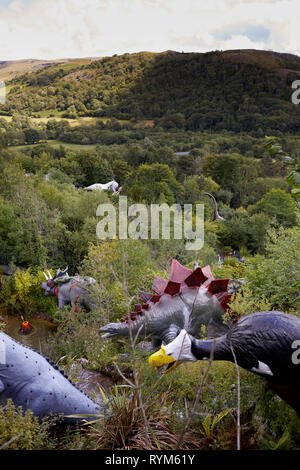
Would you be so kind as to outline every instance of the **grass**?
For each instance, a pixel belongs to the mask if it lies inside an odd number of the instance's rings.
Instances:
[[[9,149],[16,150],[21,150],[26,149],[40,145],[43,143],[47,143],[47,145],[49,145],[55,148],[59,148],[62,145],[67,149],[75,151],[83,151],[81,150],[90,151],[94,151],[97,145],[97,144],[84,145],[67,143],[61,141],[55,140],[49,140],[44,142],[40,142],[36,144],[28,145],[21,145],[13,146],[9,147]]]
[[[167,394],[162,396],[159,402],[152,399],[148,400],[145,410],[150,431],[150,440],[147,444],[145,437],[145,424],[142,416],[141,409],[138,405],[137,394],[129,388],[119,387],[115,387],[111,396],[110,405],[111,409],[109,419],[105,422],[103,428],[101,421],[92,426],[88,431],[89,436],[95,440],[95,449],[118,449],[129,450],[154,449],[163,450],[161,449],[171,450],[176,448],[179,437],[174,430],[174,422],[170,415],[170,409],[164,405]],[[189,431],[188,438],[179,449],[199,449],[200,443],[193,433]]]
[[[33,120],[33,122],[48,124],[46,123],[50,120],[63,121],[67,121],[71,127],[75,127],[80,126],[87,124],[94,124],[100,118],[90,117],[81,117],[76,119],[64,118],[60,116],[64,113],[62,112],[52,111],[46,110],[48,111],[43,111],[38,113],[38,117],[33,116],[29,118]]]
[[[76,59],[70,59],[44,60],[39,60],[31,59],[25,60],[7,61],[4,66],[0,68],[0,80],[8,81],[20,75],[33,71],[37,71],[38,69],[45,68],[45,64],[55,64],[51,66],[51,70],[59,69],[70,70],[77,66],[84,66],[91,62],[91,61],[95,59],[87,58],[80,58]]]
[[[32,123],[37,123],[41,122],[46,124],[49,120],[64,121],[68,121],[71,127],[81,126],[85,124],[93,124],[98,121],[102,121],[105,125],[111,118],[105,117],[88,117],[90,116],[76,118],[76,119],[67,118],[63,118],[62,115],[65,112],[63,111],[52,110],[51,110],[46,110],[37,112],[32,114],[33,115],[28,118],[34,122]],[[133,128],[150,128],[154,127],[154,120],[140,120],[133,124]],[[11,115],[2,115],[0,110],[0,119],[3,119],[9,122],[13,119]],[[132,122],[129,120],[116,120],[121,124],[129,124]],[[11,86],[9,84],[7,88]]]
[[[39,111],[36,115],[30,116],[30,118],[33,122],[39,123],[41,122],[46,124],[50,120],[64,121],[68,121],[71,127],[80,126],[87,124],[92,124],[101,119],[104,123],[107,122],[108,118],[83,117],[75,119],[66,118],[62,118],[63,111],[59,112],[55,110],[47,110],[43,111]],[[10,122],[12,120],[12,116],[2,115],[0,113],[0,119],[6,120]],[[119,121],[122,122],[124,121]]]
[[[6,121],[10,122],[12,120],[12,116],[2,115],[0,115],[0,119],[6,120]]]
[[[47,124],[49,120],[63,121],[67,121],[71,127],[75,127],[80,126],[94,124],[98,121],[102,121],[105,125],[110,118],[104,117],[88,117],[90,116],[76,118],[76,119],[67,118],[63,118],[62,115],[65,111],[49,110],[44,110],[36,113],[29,117],[34,123],[43,123]],[[153,127],[155,123],[151,120],[143,120],[138,122],[132,127],[136,128],[140,128]],[[12,120],[12,116],[2,115],[0,113],[0,119],[6,120],[10,122]],[[131,122],[128,120],[116,120],[121,124],[128,124]]]
[[[35,60],[21,60],[19,61],[7,61],[4,66],[0,68],[0,79],[6,81],[10,80],[19,75],[23,74],[32,70],[37,70],[37,68],[40,68],[42,63],[47,61]]]

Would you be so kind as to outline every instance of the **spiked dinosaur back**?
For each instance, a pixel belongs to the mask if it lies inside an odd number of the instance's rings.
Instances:
[[[154,343],[159,345],[162,341],[166,343],[172,341],[183,327],[196,337],[199,332],[202,324],[206,325],[210,322],[216,323],[225,328],[222,321],[222,317],[228,305],[231,295],[228,290],[229,279],[214,279],[209,266],[192,270],[181,265],[177,260],[173,259],[171,270],[170,281],[155,276],[152,288],[154,295],[143,291],[140,296],[141,304],[134,305],[134,311],[119,323],[111,323],[99,329],[100,333],[105,333],[102,337],[123,336],[129,336],[129,326],[135,335],[140,329],[139,336],[150,336]]]

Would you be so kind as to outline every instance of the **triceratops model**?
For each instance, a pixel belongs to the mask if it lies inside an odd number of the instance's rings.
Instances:
[[[16,406],[22,406],[24,410],[31,409],[34,414],[41,418],[50,414],[61,415],[65,423],[71,423],[83,419],[79,417],[72,417],[69,415],[79,415],[86,414],[99,415],[100,407],[87,396],[73,385],[65,375],[51,361],[29,348],[20,344],[4,333],[0,331],[0,404],[6,405],[8,399],[12,399]]]
[[[203,268],[195,266],[194,271],[181,265],[177,260],[172,260],[171,276],[169,282],[156,276],[152,288],[155,294],[141,293],[142,304],[135,305],[135,311],[119,323],[111,323],[100,328],[99,332],[104,333],[103,338],[118,336],[129,336],[129,326],[132,330],[132,334],[141,337],[149,336],[152,340],[153,347],[160,346],[162,342],[166,344],[174,340],[183,328],[192,335],[198,337],[202,325],[215,324],[222,333],[229,329],[223,323],[222,317],[235,287],[233,282],[231,287],[229,279],[214,279],[209,265]]]
[[[79,276],[69,277],[68,272],[68,266],[63,272],[59,268],[53,278],[48,270],[48,276],[44,271],[44,275],[47,281],[41,283],[41,287],[45,290],[45,295],[56,295],[58,298],[58,307],[61,308],[67,304],[71,304],[77,312],[78,305],[89,309],[90,310],[95,310],[97,306],[96,302],[91,292],[91,288],[97,283],[92,277],[83,278]]]

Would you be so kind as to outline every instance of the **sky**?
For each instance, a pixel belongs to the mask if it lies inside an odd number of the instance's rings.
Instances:
[[[300,0],[0,0],[0,60],[35,59],[52,59],[82,57],[98,57],[129,52],[147,51],[158,52],[169,50],[189,52],[205,52],[213,50],[244,49],[258,49],[292,53],[300,56]]]

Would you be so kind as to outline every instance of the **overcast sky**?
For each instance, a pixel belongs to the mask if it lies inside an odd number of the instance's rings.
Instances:
[[[104,56],[144,50],[158,52],[170,49],[185,52],[252,48],[294,53],[300,55],[300,0],[121,0],[0,0],[0,61],[27,58],[44,59]]]

